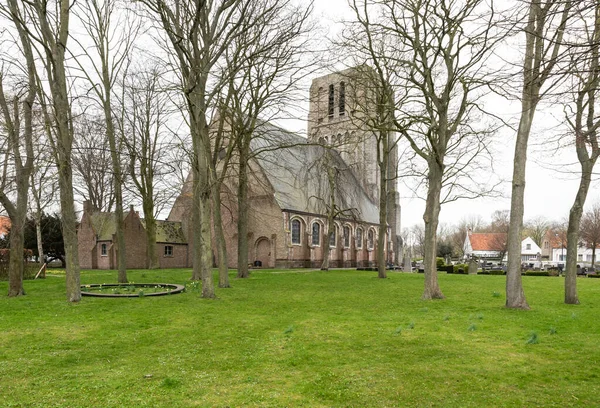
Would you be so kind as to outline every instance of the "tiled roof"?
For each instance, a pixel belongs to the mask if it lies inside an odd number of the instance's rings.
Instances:
[[[1,216],[0,217],[0,236],[6,235],[9,232],[11,224],[10,219],[9,217]]]
[[[168,243],[183,244],[188,243],[183,233],[182,223],[172,221],[156,220],[156,242]],[[146,219],[140,219],[140,220],[145,229],[146,227]]]
[[[471,233],[469,237],[472,249],[475,251],[500,251],[505,250],[507,239],[507,233]]]

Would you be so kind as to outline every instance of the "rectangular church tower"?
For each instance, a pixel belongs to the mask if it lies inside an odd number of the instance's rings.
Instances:
[[[377,141],[374,116],[377,115],[377,93],[374,87],[375,72],[369,67],[363,65],[315,78],[310,89],[310,101],[307,133],[310,142],[324,144],[336,149],[348,166],[352,169],[364,190],[373,203],[379,206],[379,197],[381,174],[377,164],[379,147]],[[392,244],[394,255],[393,263],[400,264],[402,243],[400,236],[400,204],[397,186],[398,160],[398,150],[395,143],[396,137],[393,132],[388,132],[388,143],[394,146],[391,150],[386,168],[385,181],[388,185],[388,195],[385,200],[387,208],[387,222],[392,234],[388,242]]]

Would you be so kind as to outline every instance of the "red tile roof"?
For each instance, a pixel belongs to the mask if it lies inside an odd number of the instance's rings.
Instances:
[[[9,218],[4,216],[0,216],[0,235],[5,235],[9,232],[11,224],[10,220]]]
[[[500,251],[505,250],[507,239],[507,233],[471,233],[469,237],[472,249],[475,251]]]

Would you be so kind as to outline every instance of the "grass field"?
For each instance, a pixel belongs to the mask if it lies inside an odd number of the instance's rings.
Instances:
[[[130,281],[189,284],[186,293],[171,296],[116,299],[84,298],[78,305],[65,302],[64,277],[51,275],[45,280],[25,281],[27,296],[8,299],[6,282],[0,282],[0,400],[1,407],[227,407],[250,406],[281,407],[537,407],[600,406],[600,322],[600,279],[578,279],[581,306],[563,305],[563,279],[554,277],[523,277],[531,312],[504,309],[504,276],[440,275],[440,284],[447,300],[422,302],[423,275],[391,273],[387,280],[378,280],[374,272],[340,271],[254,271],[248,280],[232,279],[232,289],[217,289],[218,300],[201,300],[199,289],[189,285],[190,270],[159,271],[128,271]],[[83,271],[82,284],[115,282],[116,272]]]

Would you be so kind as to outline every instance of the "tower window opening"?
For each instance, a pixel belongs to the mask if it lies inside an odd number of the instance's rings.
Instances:
[[[341,116],[345,115],[345,82],[341,82],[340,84],[339,95],[339,115]]]
[[[332,84],[330,85],[329,86],[328,106],[328,115],[330,118],[333,117],[334,113],[334,85]]]

